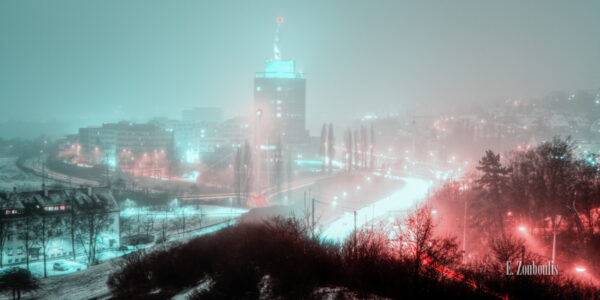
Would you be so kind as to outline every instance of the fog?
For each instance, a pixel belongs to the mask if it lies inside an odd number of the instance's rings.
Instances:
[[[307,80],[307,126],[315,136],[323,122],[343,123],[366,114],[400,112],[430,113],[432,106],[441,111],[456,105],[517,98],[540,97],[552,92],[596,88],[600,78],[600,35],[599,2],[583,1],[576,4],[554,1],[504,1],[497,3],[424,2],[404,3],[397,1],[274,1],[248,2],[228,1],[210,2],[196,1],[162,2],[154,1],[100,2],[78,1],[3,1],[0,5],[0,109],[1,136],[34,135],[39,127],[39,134],[54,134],[44,122],[63,123],[71,132],[78,127],[125,119],[143,121],[153,117],[179,118],[182,110],[195,106],[217,106],[223,108],[227,117],[247,114],[252,106],[253,75],[263,69],[264,61],[272,57],[272,44],[276,18],[282,16],[281,45],[283,58],[296,60],[300,71],[305,72]],[[39,123],[22,126],[15,124],[21,121]]]

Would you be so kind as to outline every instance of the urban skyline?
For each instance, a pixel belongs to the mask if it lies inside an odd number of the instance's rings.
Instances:
[[[262,61],[270,56],[275,18],[283,17],[281,48],[286,56],[299,62],[297,69],[308,74],[312,83],[307,86],[307,126],[314,135],[322,122],[346,123],[348,119],[340,115],[358,118],[366,114],[421,112],[432,102],[444,108],[444,103],[479,103],[493,100],[539,98],[556,91],[570,92],[595,88],[598,79],[596,63],[600,45],[597,20],[592,13],[596,4],[569,6],[559,2],[472,3],[468,11],[455,4],[395,3],[379,7],[356,2],[330,2],[313,7],[310,2],[300,3],[261,2],[253,9],[229,10],[227,3],[211,4],[210,12],[192,1],[176,7],[166,4],[142,6],[141,2],[130,1],[113,10],[107,2],[88,6],[64,1],[61,10],[29,3],[3,3],[2,28],[3,69],[0,90],[5,120],[69,122],[75,128],[106,121],[132,120],[142,121],[157,117],[177,118],[182,110],[197,106],[220,106],[228,117],[246,115],[252,106],[252,74],[261,68]],[[379,79],[369,82],[369,93],[357,88],[374,75]],[[27,10],[25,23],[14,17]],[[343,114],[330,113],[341,108]],[[165,109],[162,103],[173,103]]]

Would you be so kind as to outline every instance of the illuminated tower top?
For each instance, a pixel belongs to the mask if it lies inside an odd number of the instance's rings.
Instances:
[[[280,27],[283,22],[283,18],[279,17],[277,20],[277,25],[274,37],[273,50],[273,58],[266,61],[265,66],[264,72],[260,73],[256,73],[256,78],[304,78],[304,73],[296,73],[296,68],[295,61],[291,60],[285,60],[282,58],[280,44]]]
[[[254,84],[254,104],[260,126],[260,130],[257,129],[257,142],[261,145],[275,145],[279,139],[286,144],[301,144],[307,141],[308,135],[305,122],[306,106],[306,81],[304,73],[297,72],[294,60],[283,58],[280,49],[280,29],[283,19],[278,17],[273,46],[274,55],[265,62],[264,71],[255,73]]]

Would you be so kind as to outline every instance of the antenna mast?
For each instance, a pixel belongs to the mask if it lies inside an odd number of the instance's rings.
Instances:
[[[280,26],[283,22],[283,18],[282,17],[278,17],[277,20],[277,25],[274,37],[274,44],[273,48],[274,54],[274,60],[281,60],[281,51],[279,45],[280,37],[279,39]]]

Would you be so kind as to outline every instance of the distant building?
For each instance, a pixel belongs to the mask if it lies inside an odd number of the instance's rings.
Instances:
[[[2,251],[2,264],[7,265],[24,263],[29,255],[30,263],[43,259],[43,249],[40,242],[43,233],[42,228],[52,229],[54,236],[46,241],[46,259],[50,260],[61,257],[73,257],[73,247],[76,255],[84,255],[89,247],[90,235],[89,218],[93,219],[96,223],[92,237],[96,246],[96,252],[106,249],[119,247],[119,207],[110,189],[106,188],[88,188],[53,190],[47,190],[44,186],[41,191],[33,192],[10,192],[0,193],[0,222],[7,225],[5,235],[0,237],[6,239]],[[25,241],[27,231],[29,241],[26,245]]]
[[[306,129],[306,81],[304,73],[297,72],[295,61],[282,59],[279,47],[279,33],[280,19],[276,29],[274,48],[274,58],[265,63],[264,72],[255,73],[254,86],[255,125],[257,137],[261,145],[275,145],[280,137],[284,144],[298,144],[307,143],[308,133]]]
[[[169,163],[173,156],[173,128],[163,128],[154,123],[138,124],[131,122],[123,121],[118,123],[108,123],[98,127],[88,127],[79,129],[78,139],[79,145],[72,145],[76,157],[75,162],[89,165],[106,164],[125,172],[140,176],[169,177]]]
[[[130,173],[135,176],[146,176],[162,178],[166,178],[170,176],[170,163],[174,155],[174,143],[173,132],[168,130],[163,129],[153,124],[148,124],[120,123],[111,125],[117,127],[117,140],[116,144],[117,154],[117,163],[119,170]]]
[[[102,125],[104,126],[79,128],[78,137],[80,149],[78,149],[80,155],[79,162],[88,165],[94,165],[106,162],[110,165],[115,165],[115,160],[117,132],[115,127]]]

